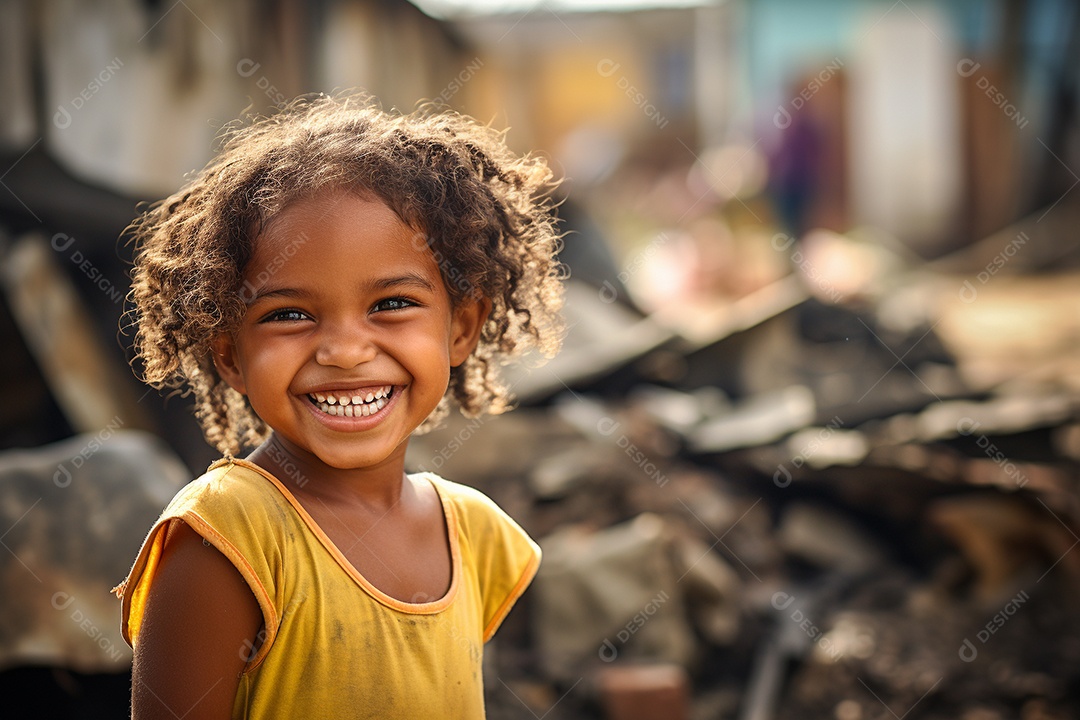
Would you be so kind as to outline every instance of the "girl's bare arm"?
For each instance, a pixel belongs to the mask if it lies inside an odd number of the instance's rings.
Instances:
[[[262,624],[262,615],[254,595],[235,567],[216,548],[203,544],[201,537],[186,524],[180,523],[166,545],[155,580],[152,584],[134,654],[132,709],[132,720],[184,719],[189,720],[226,720],[230,717],[241,671],[245,665]]]

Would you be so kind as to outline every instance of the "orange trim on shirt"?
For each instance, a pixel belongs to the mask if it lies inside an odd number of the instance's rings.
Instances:
[[[242,575],[255,596],[263,615],[266,635],[255,656],[248,662],[243,671],[247,673],[258,667],[269,651],[277,635],[280,620],[275,607],[267,591],[250,564],[238,549],[197,514],[193,512],[186,512],[175,518],[184,521],[197,533],[208,541],[232,563]]]
[[[518,581],[503,602],[496,611],[483,632],[483,642],[487,643],[493,636],[513,605],[520,597],[531,582],[539,568],[541,556],[538,552],[533,555]]]

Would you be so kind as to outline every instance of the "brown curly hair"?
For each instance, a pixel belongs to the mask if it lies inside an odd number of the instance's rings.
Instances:
[[[562,269],[555,258],[560,242],[551,192],[556,185],[544,160],[533,156],[518,157],[507,148],[502,134],[464,116],[427,105],[408,115],[383,110],[369,94],[301,97],[269,116],[248,116],[225,128],[217,156],[179,192],[151,206],[127,228],[135,250],[127,322],[135,326],[134,350],[143,381],[159,389],[168,388],[195,395],[195,412],[208,442],[228,456],[264,441],[270,431],[242,396],[219,377],[212,361],[211,342],[218,335],[235,332],[246,311],[241,278],[263,226],[289,203],[328,191],[344,189],[377,196],[428,242],[453,303],[477,293],[491,301],[492,309],[474,353],[452,372],[447,393],[421,432],[446,415],[450,397],[468,417],[507,410],[511,397],[497,370],[509,357],[533,349],[550,358],[561,343]]]

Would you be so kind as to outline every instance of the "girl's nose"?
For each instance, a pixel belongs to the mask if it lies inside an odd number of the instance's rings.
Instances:
[[[315,354],[315,359],[318,364],[349,369],[374,359],[378,352],[369,332],[354,325],[348,326],[341,324],[331,328],[322,333]]]

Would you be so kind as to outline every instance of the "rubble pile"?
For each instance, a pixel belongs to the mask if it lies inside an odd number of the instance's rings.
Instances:
[[[1080,288],[1075,274],[1019,274],[979,284],[973,303],[958,265],[943,264],[884,279],[878,289],[832,305],[806,292],[792,303],[767,299],[767,292],[792,297],[789,283],[758,295],[759,317],[726,323],[711,343],[657,330],[646,317],[568,340],[571,358],[582,364],[591,345],[625,350],[585,369],[557,363],[531,371],[519,410],[485,422],[460,419],[412,444],[412,464],[475,484],[504,506],[540,543],[546,555],[536,582],[493,643],[487,684],[492,718],[686,718],[870,720],[876,718],[1067,718],[1080,716],[1080,615],[1072,609],[1080,581],[1080,520],[1076,472],[1080,454]],[[588,292],[576,289],[569,322],[593,312]],[[647,342],[627,343],[636,327],[648,327]]]

